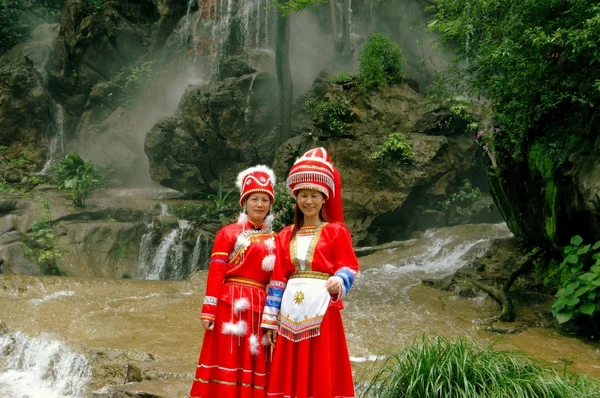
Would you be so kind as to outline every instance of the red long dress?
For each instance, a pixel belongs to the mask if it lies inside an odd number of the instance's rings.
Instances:
[[[256,230],[249,222],[244,225],[238,224],[231,224],[222,228],[218,233],[213,247],[207,281],[206,294],[202,308],[201,319],[214,321],[214,329],[205,331],[199,362],[189,397],[200,398],[264,398],[267,372],[267,349],[260,324],[266,296],[266,285],[269,281],[275,260],[275,234],[270,229]]]
[[[344,293],[348,292],[358,271],[359,265],[353,250],[350,233],[343,224],[334,222],[320,224],[313,233],[302,266],[298,259],[296,238],[290,243],[291,226],[286,228],[279,233],[277,239],[277,259],[269,290],[262,324],[264,328],[278,329],[279,333],[275,347],[273,360],[267,384],[267,398],[341,398],[354,397],[354,390],[352,372],[341,313],[343,305],[341,300],[334,301],[335,297],[330,301],[321,323],[319,335],[301,332],[295,340],[286,337],[287,332],[281,325],[282,315],[279,310],[283,292],[293,277],[325,279],[332,275],[340,276],[344,283]],[[298,234],[308,235],[302,227]]]

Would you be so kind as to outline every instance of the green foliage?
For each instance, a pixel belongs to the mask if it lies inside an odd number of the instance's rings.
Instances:
[[[559,373],[552,365],[519,352],[495,350],[492,345],[483,347],[470,340],[463,338],[451,341],[441,337],[429,338],[425,336],[421,339],[388,359],[382,369],[378,370],[358,396],[363,397],[392,398],[423,398],[436,397],[459,398],[526,397],[533,398],[544,397],[560,398],[591,397],[596,395],[600,384],[596,379],[571,374],[565,371]]]
[[[274,5],[280,10],[283,16],[288,16],[295,12],[303,11],[306,7],[313,9],[320,3],[326,2],[328,0],[273,0]]]
[[[326,100],[319,100],[312,98],[305,101],[304,107],[308,115],[312,117],[315,126],[322,130],[323,132],[328,133],[334,136],[339,136],[345,134],[345,123],[350,121],[353,114],[350,109],[348,100],[342,96],[334,96]]]
[[[87,0],[87,3],[91,6],[95,13],[101,11],[104,1],[102,0]]]
[[[410,144],[401,133],[393,133],[389,135],[387,140],[381,145],[379,150],[370,155],[370,159],[378,162],[379,166],[382,167],[385,161],[391,161],[398,165],[402,163],[409,164],[414,161],[414,152]]]
[[[472,186],[471,182],[467,179],[465,179],[458,192],[452,193],[445,201],[439,202],[437,207],[442,211],[451,214],[463,214],[466,208],[482,198],[482,194],[479,188]]]
[[[500,167],[509,167],[512,162],[525,162],[529,143],[535,137],[551,137],[550,142],[571,137],[589,137],[597,120],[597,108],[600,101],[600,45],[600,4],[594,0],[436,0],[436,16],[429,23],[430,28],[439,32],[442,40],[450,44],[458,54],[455,80],[469,80],[473,87],[492,102],[495,113],[495,125],[502,129],[494,136],[496,155]]]
[[[210,215],[211,214],[217,215],[220,213],[233,209],[234,205],[234,201],[230,198],[231,192],[225,192],[222,182],[222,178],[220,175],[217,189],[215,193],[201,193],[202,197],[210,201],[210,202],[207,208]]]
[[[65,0],[0,0],[0,54],[4,53],[17,44],[27,39],[32,30],[39,24],[45,22],[54,22],[58,20],[58,15]]]
[[[101,185],[96,168],[93,164],[87,162],[77,154],[67,154],[62,162],[56,164],[53,170],[53,177],[59,189],[68,190],[70,191],[74,206],[81,207],[85,206],[85,199],[91,194],[93,190]]]
[[[207,204],[194,204],[174,205],[171,207],[173,215],[178,218],[196,222],[202,222],[218,220],[223,225],[230,223],[236,211],[236,203],[232,196],[232,192],[226,192],[223,186],[221,176],[215,193],[210,193],[204,192],[199,195],[201,199],[205,200]]]
[[[17,155],[11,154],[6,146],[0,146],[0,183],[6,183],[5,176],[12,172],[18,173],[21,179],[23,178],[24,174],[32,169],[35,165],[32,153],[28,151],[23,151]]]
[[[545,281],[558,277],[559,289],[556,295],[556,300],[553,306],[553,314],[561,324],[571,321],[580,321],[586,325],[595,325],[595,333],[600,332],[600,240],[594,244],[583,244],[583,239],[579,236],[574,236],[569,244],[562,248],[563,261],[559,264],[555,264],[545,276]]]
[[[403,58],[401,48],[390,40],[387,36],[381,33],[373,33],[368,38],[360,55],[359,79],[364,90],[380,90],[389,85],[400,80],[404,77],[403,68]]]
[[[330,83],[333,84],[346,84],[352,82],[355,78],[349,74],[345,72],[341,72],[340,74],[334,75],[330,78]]]
[[[103,95],[105,101],[110,102],[114,101],[119,105],[127,108],[131,106],[136,96],[140,90],[151,88],[155,86],[159,78],[163,74],[164,70],[158,67],[157,61],[146,61],[136,66],[130,67],[123,67],[113,87],[108,89]]]
[[[283,183],[277,183],[274,188],[275,192],[275,201],[271,212],[274,215],[273,230],[278,231],[282,229],[286,226],[292,224],[294,219],[294,208],[296,201],[294,196],[288,191],[286,184],[282,182]]]
[[[36,222],[27,233],[26,246],[24,251],[27,256],[39,264],[44,274],[49,275],[63,275],[62,270],[58,267],[57,262],[62,256],[62,252],[56,247],[56,237],[52,230],[50,210],[50,206],[47,199],[41,198],[35,198],[42,203],[43,211],[42,217]]]

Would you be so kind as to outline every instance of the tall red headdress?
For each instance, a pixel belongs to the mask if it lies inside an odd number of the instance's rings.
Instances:
[[[304,189],[309,189],[316,190],[324,194],[326,198],[324,209],[326,215],[329,221],[344,222],[343,210],[341,192],[341,178],[339,172],[333,165],[327,152],[324,148],[320,147],[308,151],[300,158],[296,160],[289,173],[286,183],[288,187],[296,197],[299,190]]]

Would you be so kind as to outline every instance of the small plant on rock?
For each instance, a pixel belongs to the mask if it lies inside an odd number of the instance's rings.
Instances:
[[[414,161],[415,154],[410,144],[401,133],[393,133],[389,135],[387,140],[381,145],[379,150],[370,155],[370,159],[378,162],[381,168],[384,161],[391,161],[398,165],[403,163],[408,165]]]
[[[93,190],[101,185],[101,182],[96,169],[94,165],[85,161],[79,154],[67,154],[64,160],[56,165],[53,171],[53,175],[59,189],[69,190],[71,194],[73,205],[77,207],[83,207],[85,204],[85,199],[91,194]]]

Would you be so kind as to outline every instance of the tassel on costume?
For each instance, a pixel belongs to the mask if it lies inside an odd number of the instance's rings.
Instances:
[[[256,334],[251,334],[249,338],[250,347],[250,351],[252,355],[258,355],[260,351],[260,346],[258,340],[258,338]]]
[[[268,271],[273,271],[275,263],[276,256],[274,254],[270,254],[266,256],[265,256],[262,262],[262,269],[265,271],[270,272]]]

